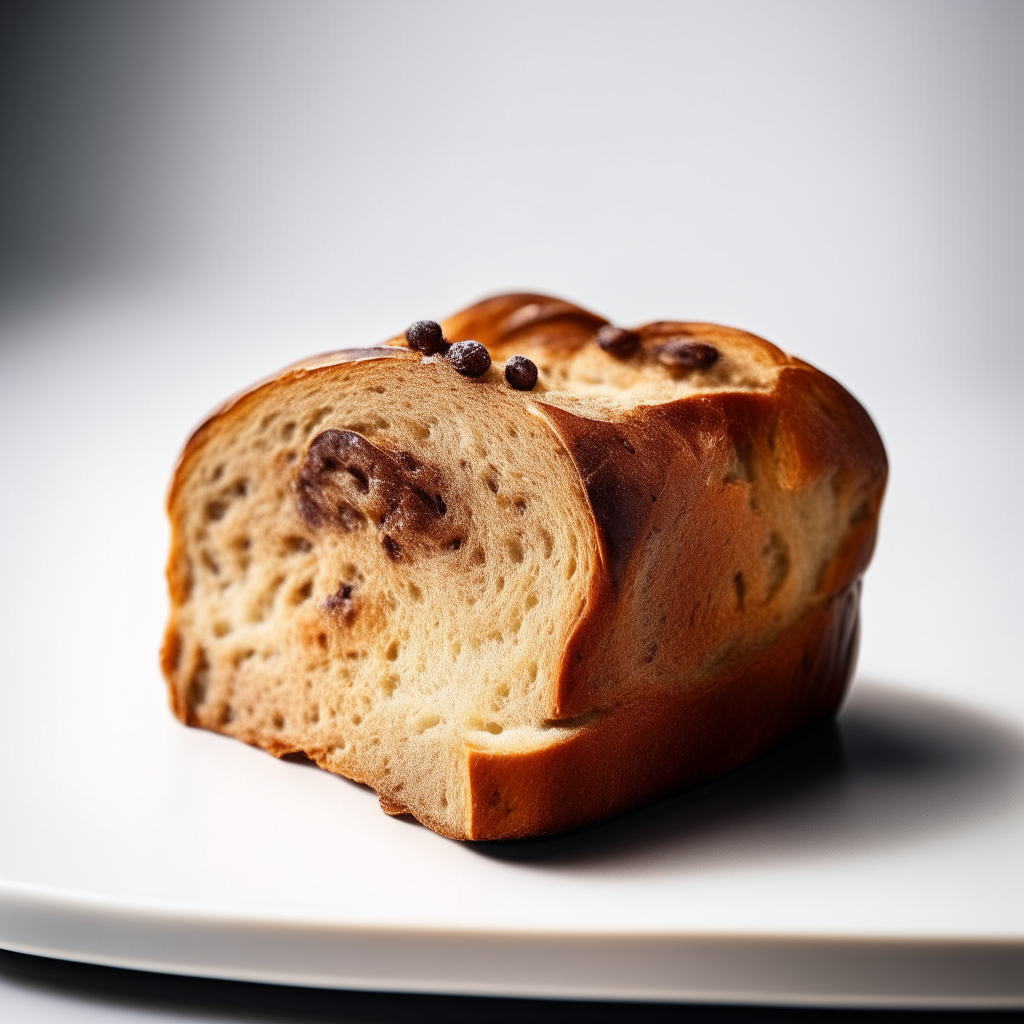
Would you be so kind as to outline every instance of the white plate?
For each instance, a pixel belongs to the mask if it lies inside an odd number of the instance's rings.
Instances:
[[[217,977],[377,990],[835,1005],[1024,1006],[1024,737],[1018,717],[995,720],[991,692],[972,703],[937,699],[922,690],[859,682],[839,724],[729,779],[575,836],[518,846],[477,847],[446,841],[416,824],[383,816],[371,791],[308,766],[280,761],[230,740],[180,726],[169,714],[156,660],[165,610],[163,488],[189,419],[228,390],[301,353],[233,339],[221,348],[166,321],[109,311],[10,327],[0,360],[0,440],[5,484],[0,544],[3,572],[0,778],[0,946],[90,962]]]

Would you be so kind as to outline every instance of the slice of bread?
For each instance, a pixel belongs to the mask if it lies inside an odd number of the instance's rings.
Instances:
[[[568,303],[537,295],[509,295],[477,304],[442,324],[448,342],[473,339],[487,346],[494,363],[481,377],[462,377],[445,354],[424,356],[397,338],[378,348],[337,352],[292,367],[225,404],[188,441],[169,492],[171,615],[162,657],[173,709],[182,721],[224,733],[280,755],[301,751],[324,768],[372,785],[387,813],[409,813],[446,837],[499,840],[569,829],[725,772],[836,711],[850,678],[856,653],[860,580],[873,549],[888,465],[880,438],[865,410],[831,378],[749,333],[708,324],[656,322],[627,333]],[[501,374],[512,355],[528,356],[540,370],[533,390],[515,390]]]

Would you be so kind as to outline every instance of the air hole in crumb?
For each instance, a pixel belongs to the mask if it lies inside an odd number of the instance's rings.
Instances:
[[[481,565],[485,564],[486,558],[484,550],[482,547],[478,546],[473,549],[470,559],[473,564]]]
[[[577,563],[574,556],[570,556],[565,569],[565,578],[568,579],[574,575],[577,569]]]
[[[359,726],[362,721],[362,716],[357,713],[352,716],[351,721],[353,725]]]
[[[434,727],[439,724],[441,720],[440,715],[433,713],[421,714],[416,720],[415,727],[417,734],[421,734],[429,729]]]
[[[454,641],[451,645],[451,652],[454,657],[458,657],[461,653],[462,647],[461,643],[458,641]]]
[[[399,642],[396,640],[392,640],[385,652],[386,659],[390,661],[394,661],[397,659],[399,651]]]
[[[367,420],[350,423],[346,428],[367,437],[371,437],[380,432],[389,429],[391,425],[388,421],[377,415],[373,415]]]
[[[500,593],[504,588],[505,584],[505,580],[504,576],[498,576],[495,582],[495,587],[496,591]]]
[[[283,717],[279,712],[273,716],[272,725],[275,730],[280,730],[284,728],[285,721]]]
[[[288,550],[292,552],[300,552],[304,553],[310,551],[313,546],[311,541],[304,537],[298,536],[289,536],[285,538],[285,544]]]
[[[506,549],[511,559],[516,563],[521,563],[524,558],[524,552],[521,541],[517,538],[513,537],[506,540]]]
[[[527,610],[537,606],[539,600],[536,594],[531,591],[527,596],[524,603]]]
[[[549,532],[542,529],[540,533],[543,545],[543,554],[545,559],[550,558],[553,550],[553,539]]]
[[[205,517],[208,522],[213,521],[218,521],[223,518],[227,511],[228,505],[226,501],[218,499],[207,502],[205,508]]]
[[[353,582],[358,578],[362,578],[358,568],[354,563],[346,562],[341,566],[341,575],[343,580],[347,582]]]
[[[219,575],[220,571],[220,565],[208,549],[203,549],[201,556],[202,561],[207,568],[215,575]]]
[[[252,546],[251,538],[247,537],[243,537],[235,540],[233,545],[238,554],[237,562],[242,572],[246,572],[251,564],[251,557],[249,553]]]
[[[250,622],[263,622],[272,608],[277,594],[285,581],[285,576],[279,575],[273,578],[267,588],[250,608],[248,618]]]
[[[303,603],[311,597],[313,589],[313,580],[307,580],[299,587],[294,591],[291,597],[291,605],[297,605]]]
[[[316,428],[323,419],[326,416],[332,411],[332,407],[327,406],[317,409],[303,425],[303,432],[307,434]]]
[[[196,710],[205,703],[208,694],[210,666],[204,649],[199,647],[195,664],[186,691],[186,704],[190,719],[194,716]]]
[[[538,667],[536,662],[531,662],[528,666],[527,673],[531,682],[535,681],[537,677],[538,671]]]
[[[213,629],[215,636],[219,638],[224,636],[231,632],[231,625],[224,621],[217,621],[214,625]]]
[[[397,688],[399,683],[399,678],[396,673],[391,672],[381,679],[380,684],[381,689],[388,695],[392,695]]]
[[[297,424],[293,421],[289,421],[282,426],[281,433],[281,439],[286,442],[290,440],[294,434]]]
[[[525,515],[527,507],[527,503],[524,499],[520,498],[515,500],[513,507],[518,515]]]
[[[328,645],[326,633],[320,632],[317,637],[317,642],[320,647],[325,650]]]
[[[408,587],[409,593],[413,600],[417,602],[422,601],[422,591],[416,584],[409,582]]]
[[[493,721],[489,721],[484,724],[484,729],[489,733],[493,735],[499,735],[503,730],[501,725]]]

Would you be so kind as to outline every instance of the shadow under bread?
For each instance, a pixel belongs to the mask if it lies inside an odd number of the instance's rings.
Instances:
[[[566,869],[584,866],[593,871],[672,874],[709,865],[731,867],[850,855],[923,842],[960,831],[1017,806],[1024,797],[1024,733],[976,711],[946,701],[874,683],[858,682],[839,716],[781,748],[712,783],[674,795],[602,823],[559,836],[515,841],[466,844],[477,855]]]

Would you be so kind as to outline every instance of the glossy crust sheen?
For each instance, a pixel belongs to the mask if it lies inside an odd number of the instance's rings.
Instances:
[[[458,839],[504,839],[556,832],[594,821],[728,771],[834,713],[842,700],[856,659],[860,580],[872,554],[888,467],[880,438],[864,409],[836,381],[753,335],[714,325],[660,321],[637,328],[638,353],[618,362],[597,348],[594,337],[607,320],[560,300],[538,295],[507,295],[481,302],[442,323],[447,341],[477,340],[497,363],[520,354],[539,364],[543,388],[515,395],[552,429],[573,464],[592,519],[595,569],[588,577],[584,612],[573,628],[544,701],[546,721],[565,736],[530,749],[504,750],[467,740],[462,754],[467,800],[462,821],[443,820],[408,802],[382,777],[359,775],[377,788],[386,812],[414,814],[435,830]],[[168,571],[173,613],[163,658],[174,710],[183,721],[218,728],[191,711],[180,666],[182,640],[173,612],[188,598],[181,489],[203,456],[209,430],[222,430],[260,398],[257,388],[219,410],[187,444],[168,499],[174,533]],[[639,391],[671,379],[656,357],[667,338],[717,346],[727,355],[711,376],[675,397]],[[354,360],[419,360],[399,336],[382,348],[330,354],[283,371],[278,383]],[[592,360],[607,360],[610,373],[636,373],[636,390],[606,388],[595,396],[556,379],[592,380]],[[324,766],[340,771],[314,743],[280,743],[255,732],[244,737],[278,754],[302,749]],[[752,382],[730,384],[722,374],[742,356]]]

